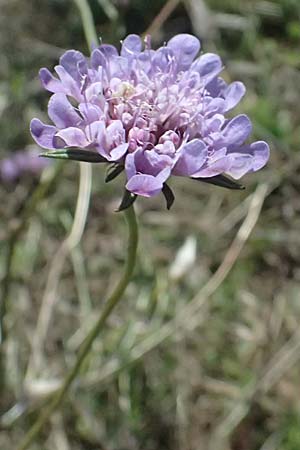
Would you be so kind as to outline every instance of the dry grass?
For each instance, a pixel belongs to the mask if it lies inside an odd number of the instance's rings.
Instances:
[[[134,278],[121,304],[110,320],[102,337],[96,341],[92,352],[63,407],[53,418],[32,450],[91,450],[95,449],[140,450],[298,450],[300,446],[299,394],[300,346],[298,326],[300,317],[299,220],[300,115],[299,100],[299,4],[294,0],[254,1],[220,0],[168,2],[174,9],[161,21],[158,15],[165,2],[156,0],[150,7],[139,1],[119,2],[118,17],[107,17],[96,1],[92,2],[99,34],[114,43],[127,32],[141,32],[154,25],[157,39],[163,41],[174,33],[193,30],[202,36],[205,50],[220,52],[226,64],[226,77],[242,79],[248,87],[248,94],[241,108],[253,118],[255,137],[271,142],[272,158],[266,169],[244,180],[246,191],[233,193],[192,181],[177,179],[172,182],[177,201],[171,211],[166,211],[162,198],[137,201],[141,238],[138,263]],[[123,263],[124,232],[121,217],[113,212],[120,198],[122,179],[105,186],[103,170],[93,166],[92,197],[85,230],[81,239],[83,212],[72,226],[78,188],[78,165],[64,165],[52,186],[27,210],[38,182],[23,176],[16,185],[0,185],[0,214],[3,219],[1,230],[0,274],[2,286],[7,285],[6,340],[1,350],[0,449],[12,450],[72,365],[79,347],[119,275]],[[3,12],[0,18],[1,54],[0,112],[1,156],[31,143],[27,122],[34,115],[42,116],[46,99],[35,79],[40,65],[52,66],[64,47],[84,48],[81,24],[72,3],[31,0],[24,9],[22,0],[3,3]],[[17,227],[21,227],[14,242],[9,274],[5,276],[9,243]],[[205,12],[210,27],[203,26],[197,7]]]

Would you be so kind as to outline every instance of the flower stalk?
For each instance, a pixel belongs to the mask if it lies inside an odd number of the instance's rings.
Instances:
[[[76,362],[74,366],[66,377],[61,387],[56,393],[51,401],[25,436],[23,440],[17,448],[17,450],[26,450],[36,438],[53,413],[61,404],[78,374],[84,362],[90,351],[95,340],[103,329],[107,319],[112,311],[121,299],[130,281],[135,265],[138,241],[138,228],[134,209],[132,205],[124,211],[125,219],[127,223],[128,231],[128,239],[127,256],[122,277],[114,290],[108,299],[100,316],[90,331],[80,348]]]
[[[84,32],[86,40],[90,49],[94,46],[96,46],[98,42],[97,32],[96,31],[94,22],[91,10],[87,1],[88,0],[74,0],[74,1],[78,8],[80,13]]]
[[[122,297],[124,292],[130,281],[135,265],[138,241],[138,228],[133,204],[124,211],[125,219],[127,223],[128,231],[128,241],[127,254],[122,277],[106,303],[102,312],[97,321],[92,328],[80,348],[76,362],[74,366],[66,377],[62,385],[28,432],[16,450],[26,450],[36,438],[55,410],[61,405],[73,382],[76,378],[84,362],[90,351],[95,340],[104,328],[106,321],[110,314]],[[87,41],[91,47],[97,43],[97,36],[89,6],[86,0],[75,0],[81,14],[85,34]],[[72,155],[68,155],[60,159],[72,159]],[[98,154],[98,159],[92,162],[103,162],[98,160],[102,158]],[[85,158],[81,161],[88,161]],[[86,165],[90,169],[90,165]]]

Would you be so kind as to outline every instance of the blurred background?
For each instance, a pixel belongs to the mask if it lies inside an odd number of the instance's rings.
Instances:
[[[167,212],[162,196],[151,199],[138,199],[136,203],[140,227],[139,258],[134,278],[121,302],[94,347],[67,399],[31,449],[40,450],[300,450],[300,195],[300,0],[155,0],[148,2],[133,0],[90,0],[98,35],[102,40],[117,45],[126,34],[151,32],[155,46],[182,32],[193,33],[202,40],[202,50],[221,54],[225,67],[224,76],[228,81],[241,80],[247,85],[247,95],[234,113],[246,112],[254,123],[253,138],[267,140],[271,147],[271,159],[267,167],[256,174],[243,178],[245,191],[230,191],[185,179],[172,179],[176,200],[172,210]],[[122,194],[123,179],[104,184],[105,169],[94,164],[91,203],[86,227],[81,241],[70,248],[65,244],[72,225],[78,189],[79,165],[74,162],[49,164],[35,156],[38,152],[29,133],[30,118],[37,117],[46,121],[46,106],[50,95],[39,86],[38,71],[42,66],[52,69],[65,49],[73,48],[88,53],[78,6],[72,0],[0,0],[0,258],[2,343],[0,349],[0,449],[12,450],[35,419],[74,362],[78,348],[119,276],[124,258],[125,233],[122,215],[114,212]]]

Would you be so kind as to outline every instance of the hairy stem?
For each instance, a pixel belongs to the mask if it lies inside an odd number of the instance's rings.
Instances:
[[[59,407],[66,395],[72,383],[78,374],[83,363],[90,351],[93,343],[103,329],[107,319],[114,308],[121,299],[126,288],[129,283],[135,266],[138,238],[138,230],[136,218],[133,205],[124,211],[128,229],[128,241],[127,256],[122,277],[114,290],[108,299],[99,318],[87,336],[80,349],[78,355],[76,362],[74,366],[66,377],[61,387],[54,396],[52,400],[38,418],[26,435],[23,440],[17,448],[17,450],[26,450],[36,438],[54,411]]]

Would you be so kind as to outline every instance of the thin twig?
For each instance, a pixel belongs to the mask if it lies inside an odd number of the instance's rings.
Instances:
[[[154,19],[148,28],[143,34],[143,36],[145,36],[149,34],[153,36],[154,35],[158,32],[168,18],[179,4],[181,0],[168,0],[158,14]]]
[[[270,390],[282,377],[290,369],[300,360],[300,333],[297,329],[292,336],[271,359],[264,369],[262,375],[254,378],[243,390],[240,400],[236,402],[235,406],[231,409],[230,413],[226,413],[223,419],[214,431],[210,448],[213,450],[217,450],[223,448],[224,439],[230,436],[236,427],[238,426],[248,413],[253,399],[259,394],[264,394]]]
[[[48,276],[44,295],[42,301],[37,323],[32,342],[32,353],[28,365],[26,378],[32,377],[32,373],[38,371],[42,360],[42,352],[47,335],[54,307],[57,300],[57,290],[62,270],[68,253],[78,245],[82,236],[86,222],[90,198],[91,188],[91,165],[86,163],[80,163],[80,175],[78,195],[74,218],[70,233],[65,239],[60,246],[52,261]]]

